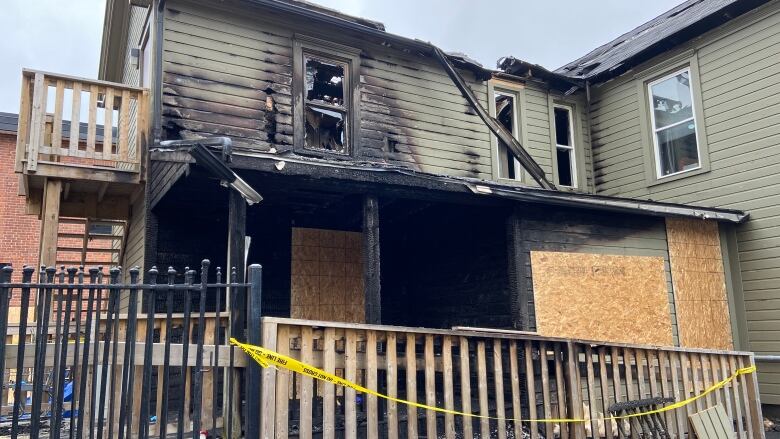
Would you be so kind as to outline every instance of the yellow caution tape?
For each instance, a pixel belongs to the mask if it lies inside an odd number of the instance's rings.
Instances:
[[[589,420],[589,419],[562,418],[558,419],[519,419],[489,416],[463,412],[431,406],[394,397],[366,388],[328,372],[265,348],[239,342],[234,338],[230,338],[230,344],[237,346],[264,368],[275,366],[283,368],[318,380],[353,389],[358,392],[368,394],[394,402],[437,412],[475,418],[521,422],[554,423],[581,423],[602,420],[617,420],[650,415],[674,410],[685,406],[721,388],[739,376],[753,373],[757,370],[755,365],[739,369],[730,376],[711,386],[700,394],[655,410],[618,416],[612,416]]]

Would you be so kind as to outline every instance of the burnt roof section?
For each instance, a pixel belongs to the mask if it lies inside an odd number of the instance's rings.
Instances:
[[[362,162],[345,163],[340,161],[284,154],[258,153],[249,155],[233,154],[232,159],[233,167],[277,174],[294,175],[307,178],[347,180],[362,184],[374,184],[383,186],[398,186],[437,191],[463,193],[473,196],[482,196],[520,202],[617,212],[666,217],[673,216],[715,220],[736,223],[747,221],[748,214],[738,210],[711,208],[670,203],[551,190],[533,187],[509,185],[470,178],[441,175],[420,172],[397,166]]]
[[[508,79],[538,80],[545,82],[555,89],[570,93],[575,91],[579,88],[584,87],[584,81],[551,71],[538,64],[534,64],[511,56],[499,59],[497,63],[498,68],[503,71],[496,74],[497,77],[507,74],[512,77]]]
[[[295,0],[245,0],[248,2],[260,6],[310,20],[316,24],[326,24],[336,26],[349,33],[355,33],[374,43],[398,49],[411,54],[433,57],[434,47],[431,43],[417,39],[408,38],[386,31],[382,23],[351,16],[329,8],[323,7],[307,1]],[[485,68],[479,63],[460,53],[447,53],[448,58],[458,67],[473,72],[479,80],[484,80],[490,79],[495,70]]]
[[[18,114],[12,113],[0,112],[0,131],[3,131],[16,133],[18,128]],[[80,140],[86,140],[88,132],[88,123],[80,123],[79,132],[80,130]],[[62,124],[63,137],[70,137],[70,121],[64,120],[63,119]],[[98,124],[96,127],[96,139],[99,143],[103,138],[103,125]],[[116,138],[117,128],[114,128],[114,138]]]
[[[594,82],[601,82],[620,75],[635,66],[698,36],[768,2],[768,0],[689,0],[636,28],[601,46],[580,58],[553,71],[573,78],[584,79]]]

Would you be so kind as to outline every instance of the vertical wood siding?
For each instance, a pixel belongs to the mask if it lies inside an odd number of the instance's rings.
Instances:
[[[749,349],[764,354],[776,354],[780,350],[780,260],[780,122],[780,6],[775,2],[705,36],[680,50],[694,49],[698,58],[700,84],[703,103],[704,125],[709,148],[710,171],[705,173],[650,187],[646,184],[642,149],[652,147],[644,144],[640,134],[639,99],[636,85],[630,74],[596,90],[591,106],[591,119],[596,189],[599,193],[745,210],[750,213],[750,220],[737,228],[738,245],[747,321]],[[759,366],[763,402],[780,404],[780,366],[769,364]],[[665,61],[660,57],[649,64]]]

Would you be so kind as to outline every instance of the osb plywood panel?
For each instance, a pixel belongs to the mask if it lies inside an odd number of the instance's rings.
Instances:
[[[681,346],[703,348],[729,349],[733,347],[723,264],[717,223],[713,221],[690,219],[667,218],[666,223],[668,244],[680,342]]]
[[[660,345],[672,345],[673,340],[663,257],[629,256],[559,252],[531,251],[531,262],[537,329],[541,335],[604,341],[625,342]]]
[[[357,232],[304,228],[292,228],[291,289],[291,318],[361,323],[365,322],[364,291],[362,263],[362,234]]]

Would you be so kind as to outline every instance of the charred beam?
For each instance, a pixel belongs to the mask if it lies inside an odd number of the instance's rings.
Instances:
[[[379,205],[377,196],[373,195],[366,195],[363,200],[363,262],[365,297],[365,315],[366,323],[373,324],[381,324],[381,295],[380,272]]]

